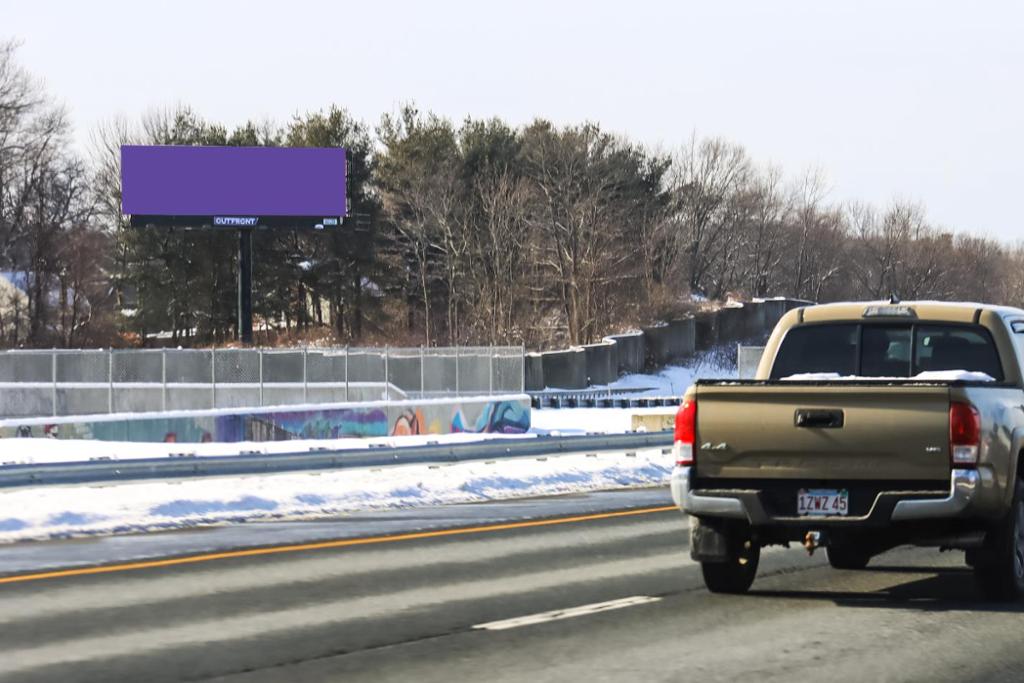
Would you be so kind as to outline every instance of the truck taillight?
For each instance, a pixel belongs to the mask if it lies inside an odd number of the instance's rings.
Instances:
[[[697,407],[696,400],[685,400],[676,413],[674,435],[674,451],[676,466],[691,466],[694,462],[694,455]]]
[[[977,466],[980,442],[981,422],[978,410],[971,404],[964,402],[951,402],[949,412],[950,434],[950,458],[953,468],[972,468]]]

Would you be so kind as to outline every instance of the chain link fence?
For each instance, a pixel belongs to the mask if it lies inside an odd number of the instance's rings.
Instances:
[[[737,345],[737,367],[739,379],[754,379],[762,356],[765,349],[764,346]]]
[[[377,348],[340,348],[288,349],[22,350],[0,351],[0,417],[56,416],[107,413],[144,412],[368,401],[520,393],[524,390],[524,348],[518,347]]]

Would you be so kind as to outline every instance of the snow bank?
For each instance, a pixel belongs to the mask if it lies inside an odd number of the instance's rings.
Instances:
[[[688,365],[669,365],[656,374],[640,374],[626,375],[607,385],[595,386],[590,389],[636,389],[638,391],[622,395],[631,397],[660,396],[681,396],[697,379],[735,379],[738,375],[735,355],[731,355],[732,349],[715,349],[695,356]],[[543,411],[534,411],[531,415],[532,419],[540,415]]]
[[[623,433],[632,431],[632,415],[674,413],[679,409],[675,406],[670,407],[618,409],[604,408],[582,408],[534,410],[531,414],[531,431],[535,434],[560,435],[569,435],[599,433]]]
[[[567,455],[547,459],[527,458],[437,466],[422,465],[295,474],[219,478],[97,486],[28,488],[0,492],[0,542],[153,531],[259,520],[304,519],[331,517],[354,511],[483,501],[667,484],[673,463],[671,454],[662,454],[661,449],[648,449],[629,457],[621,453]]]

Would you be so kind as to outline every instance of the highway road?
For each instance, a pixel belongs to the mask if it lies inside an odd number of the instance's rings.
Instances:
[[[167,561],[154,559],[90,568],[15,574],[0,578],[0,680],[9,681],[497,681],[918,680],[1020,680],[1024,664],[1022,606],[988,604],[979,597],[961,554],[901,547],[876,559],[865,572],[831,570],[821,552],[811,557],[799,549],[766,551],[753,592],[744,596],[710,595],[703,587],[698,566],[688,560],[685,524],[679,512],[666,508],[667,492],[657,491],[642,508],[615,511],[615,496],[607,497],[603,512],[566,506],[574,514],[468,525],[464,514],[458,526],[327,540],[276,548],[201,554]]]

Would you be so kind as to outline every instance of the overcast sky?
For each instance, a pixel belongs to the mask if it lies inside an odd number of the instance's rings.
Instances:
[[[1024,158],[1024,3],[836,0],[703,2],[476,0],[321,2],[302,0],[132,2],[4,0],[0,6],[0,37],[21,39],[20,61],[71,109],[77,139],[83,146],[96,123],[117,115],[134,118],[153,107],[187,103],[205,117],[231,126],[250,118],[285,120],[293,114],[338,103],[372,124],[407,100],[455,119],[497,115],[519,125],[539,116],[563,123],[591,120],[650,144],[672,149],[691,136],[721,136],[745,145],[757,161],[779,164],[792,178],[815,166],[826,172],[833,200],[861,199],[883,205],[896,198],[924,202],[934,223],[1013,241],[1024,239],[1018,206]]]

